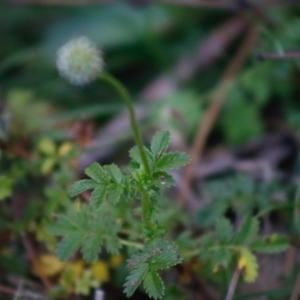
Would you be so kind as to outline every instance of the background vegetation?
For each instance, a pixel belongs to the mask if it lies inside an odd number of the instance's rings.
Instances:
[[[122,167],[128,162],[128,152],[133,144],[125,108],[110,88],[98,82],[82,88],[72,86],[58,76],[55,64],[56,50],[71,38],[86,35],[102,49],[105,60],[105,68],[125,84],[133,97],[144,140],[148,146],[156,130],[168,130],[171,134],[171,151],[187,151],[193,157],[190,166],[172,173],[177,183],[161,200],[161,218],[166,230],[179,247],[183,263],[161,274],[167,286],[164,299],[233,299],[298,299],[300,284],[298,253],[300,228],[298,186],[299,182],[298,139],[300,132],[299,94],[300,90],[300,5],[289,1],[173,1],[110,1],[91,5],[71,5],[67,3],[43,3],[15,0],[20,5],[0,4],[0,102],[0,290],[2,299],[101,299],[100,293],[104,292],[106,299],[125,299],[122,287],[128,272],[126,260],[136,247],[121,248],[120,255],[101,252],[96,263],[86,263],[78,252],[67,262],[58,261],[54,251],[59,240],[45,229],[58,215],[78,210],[89,197],[88,191],[73,200],[67,193],[74,181],[85,178],[83,170],[95,160],[101,164],[116,162]],[[140,242],[140,222],[121,207],[117,207],[127,225],[119,236]],[[141,288],[131,299],[149,299]]]

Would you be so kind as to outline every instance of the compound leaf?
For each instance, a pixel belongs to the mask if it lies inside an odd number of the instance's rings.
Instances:
[[[153,275],[149,275],[147,284],[144,281],[144,286],[146,290],[150,297],[158,298],[162,296],[164,291],[164,288],[160,278],[156,273],[157,270],[165,269],[180,263],[182,259],[180,255],[177,254],[177,248],[174,244],[167,241],[160,239],[156,239],[158,240],[153,241],[144,247],[144,249],[139,252],[135,254],[127,261],[127,265],[129,269],[131,269],[130,275],[128,277],[125,286],[125,291],[129,297],[137,287],[144,279],[149,271]],[[137,275],[141,274],[141,276]]]

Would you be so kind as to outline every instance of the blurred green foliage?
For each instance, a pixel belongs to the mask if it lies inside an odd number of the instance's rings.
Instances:
[[[104,252],[100,254],[97,266],[85,263],[77,253],[71,261],[62,265],[52,256],[46,257],[46,264],[56,267],[54,274],[43,263],[46,254],[51,256],[59,240],[48,234],[45,229],[58,214],[75,211],[85,200],[79,197],[75,202],[70,199],[68,191],[75,180],[84,178],[80,158],[89,152],[86,143],[99,142],[94,131],[84,126],[80,134],[75,130],[83,118],[100,130],[124,109],[113,92],[102,84],[95,83],[83,88],[73,87],[59,77],[55,68],[56,49],[71,38],[87,34],[103,51],[107,70],[116,75],[129,89],[137,105],[145,107],[147,112],[146,120],[141,127],[146,134],[157,126],[169,131],[187,145],[191,145],[199,123],[203,118],[226,67],[235,58],[235,54],[243,39],[243,34],[230,43],[208,67],[197,70],[185,82],[178,74],[178,62],[188,58],[197,61],[197,49],[205,44],[213,31],[238,14],[231,11],[187,8],[155,4],[141,6],[125,3],[108,5],[60,6],[33,5],[15,6],[0,3],[0,105],[0,285],[15,285],[8,280],[11,275],[42,283],[44,277],[51,279],[50,298],[73,299],[75,292],[91,296],[93,287],[102,286],[113,299],[122,299],[122,285],[126,276],[125,259],[134,252],[131,248],[122,251],[117,264],[111,264],[117,258]],[[248,176],[227,174],[214,180],[208,179],[201,183],[202,195],[197,195],[202,204],[193,217],[175,204],[175,197],[158,199],[163,207],[159,217],[166,225],[165,230],[174,238],[184,259],[182,266],[162,275],[167,282],[165,299],[194,299],[196,294],[201,292],[194,286],[214,287],[214,296],[221,297],[226,293],[233,271],[238,263],[254,276],[258,264],[253,253],[260,250],[267,252],[285,249],[287,240],[276,235],[263,235],[259,229],[263,227],[265,216],[276,219],[285,236],[298,246],[299,234],[297,225],[298,209],[295,203],[295,184],[275,182],[267,183],[254,181]],[[300,27],[299,10],[297,6],[265,10],[265,14],[276,24],[273,28],[249,12],[246,13],[258,33],[257,40],[245,65],[232,82],[221,112],[207,143],[207,152],[215,145],[231,149],[267,133],[264,109],[274,98],[279,99],[280,122],[283,127],[289,127],[296,134],[300,134],[299,93],[300,60],[259,61],[258,54],[273,52],[280,54],[300,48]],[[162,75],[171,80],[171,91],[155,100],[144,100],[141,92]],[[235,299],[250,299],[260,295],[272,299],[282,294],[282,299],[288,299],[299,267],[295,264],[290,276],[284,278],[287,289],[240,295]],[[123,206],[119,207],[126,227],[120,236],[139,241],[140,225]],[[115,138],[114,145],[119,151],[111,152],[107,160],[124,161],[123,153],[131,136],[121,131],[122,143]],[[28,255],[24,237],[32,243],[38,264],[26,259]],[[245,227],[252,228],[249,240],[236,242],[237,236]],[[295,163],[291,177],[298,175],[299,169]],[[284,200],[280,202],[273,195],[284,193]],[[139,290],[135,299],[147,297]]]

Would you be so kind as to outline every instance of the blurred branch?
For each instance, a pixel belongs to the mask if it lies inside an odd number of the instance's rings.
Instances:
[[[240,270],[238,266],[237,268],[236,268],[230,283],[227,295],[225,300],[232,300],[234,295],[235,290],[238,282],[239,277],[241,273],[241,268]]]
[[[300,294],[300,271],[299,269],[295,284],[293,290],[290,300],[297,300]]]
[[[232,80],[236,75],[246,60],[251,49],[256,39],[257,34],[255,28],[251,26],[244,41],[237,54],[230,63],[227,68],[225,72],[218,88],[215,95],[210,104],[204,116],[199,125],[197,134],[194,141],[191,151],[191,157],[192,163],[188,165],[186,169],[185,176],[180,190],[178,202],[182,204],[186,202],[192,180],[194,178],[197,165],[200,158],[203,153],[206,141],[210,133],[217,118],[224,101],[225,101],[228,90],[231,86]]]
[[[94,4],[107,4],[112,3],[123,2],[119,0],[7,0],[6,3],[17,4],[35,4],[58,5],[75,5]]]
[[[144,89],[141,93],[140,98],[149,100],[154,99],[159,99],[176,90],[178,86],[190,80],[198,72],[209,67],[223,54],[226,49],[232,42],[236,38],[245,30],[249,24],[244,16],[238,16],[229,20],[210,33],[207,38],[200,42],[197,48],[193,52],[186,56],[180,58],[170,73],[161,75],[148,85]]]
[[[50,290],[52,286],[51,282],[50,281],[46,275],[43,272],[40,267],[37,256],[29,238],[27,234],[23,235],[22,236],[22,241],[25,248],[28,256],[31,262],[33,267],[37,270],[38,275],[40,278],[43,284],[43,285],[46,290]]]
[[[16,294],[14,293],[16,292],[12,289],[8,287],[0,285],[0,292],[12,295]]]
[[[162,3],[174,5],[194,7],[213,9],[241,10],[244,9],[256,7],[263,8],[268,8],[271,6],[279,6],[294,5],[299,4],[298,0],[265,0],[257,3],[252,1],[246,0],[226,1],[228,0],[217,0],[213,1],[209,0],[157,0],[157,2]]]
[[[155,2],[161,3],[175,5],[183,6],[196,7],[202,8],[221,9],[228,9],[233,10],[237,8],[237,5],[233,2],[230,3],[226,1],[220,1],[202,0],[158,0]]]
[[[295,59],[300,58],[300,50],[292,50],[294,51],[289,51],[285,53],[263,53],[258,55],[258,58],[262,60],[278,60]]]

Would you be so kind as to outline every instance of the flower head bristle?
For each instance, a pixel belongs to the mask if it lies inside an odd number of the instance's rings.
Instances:
[[[84,85],[89,83],[94,80],[97,76],[103,69],[104,64],[101,51],[97,48],[95,44],[86,37],[84,36],[71,40],[64,45],[58,50],[57,54],[57,58],[56,62],[58,70],[61,76],[65,78],[71,83],[75,85]]]

